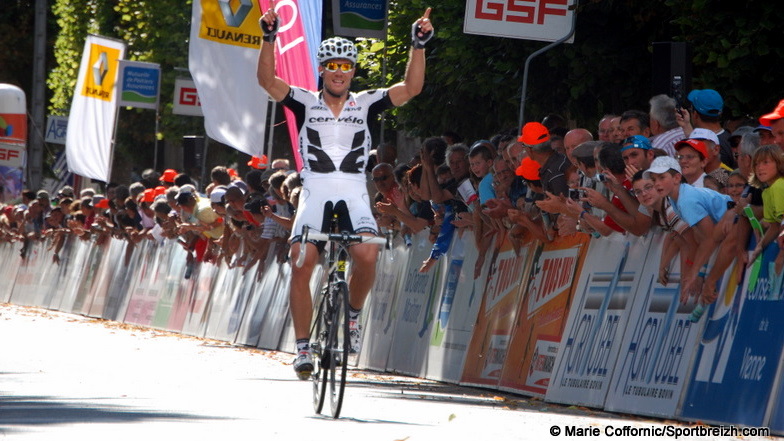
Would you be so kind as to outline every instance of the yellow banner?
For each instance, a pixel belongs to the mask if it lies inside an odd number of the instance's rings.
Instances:
[[[199,37],[204,39],[226,44],[257,49],[260,45],[262,34],[259,25],[260,14],[257,3],[253,0],[201,0],[202,11]]]
[[[81,94],[86,97],[99,99],[104,101],[111,102],[113,96],[118,70],[118,60],[122,57],[120,49],[105,46],[94,43],[90,45],[90,52],[88,72],[84,79],[84,85],[81,90]]]

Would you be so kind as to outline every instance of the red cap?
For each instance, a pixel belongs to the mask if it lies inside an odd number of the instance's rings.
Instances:
[[[154,194],[156,197],[160,195],[164,195],[166,192],[166,187],[162,186],[158,186],[154,188]]]
[[[776,108],[771,113],[764,115],[759,118],[760,123],[765,126],[770,126],[773,121],[784,118],[784,99],[778,103]]]
[[[524,178],[529,181],[533,181],[540,180],[539,170],[540,168],[540,164],[529,157],[525,157],[521,162],[521,165],[516,169],[515,174]]]
[[[95,208],[104,209],[108,209],[109,207],[109,200],[104,198],[105,199],[102,199],[95,204]]]
[[[690,147],[697,151],[701,155],[702,159],[707,158],[707,148],[702,140],[695,139],[688,139],[677,142],[674,147],[677,151],[685,147]]]
[[[549,131],[543,124],[536,122],[529,122],[522,127],[521,135],[518,139],[518,141],[526,145],[535,145],[550,141],[550,136]]]
[[[230,177],[234,178],[238,177],[238,173],[235,169],[231,168],[228,168],[227,171]]]
[[[151,203],[154,201],[155,197],[155,189],[145,189],[141,196],[141,200],[142,202]]]
[[[251,160],[246,164],[249,166],[256,169],[266,169],[269,163],[268,158],[265,154],[260,157],[256,156],[252,156]]]
[[[165,169],[160,179],[161,182],[174,183],[175,178],[178,174],[176,170],[172,169]]]

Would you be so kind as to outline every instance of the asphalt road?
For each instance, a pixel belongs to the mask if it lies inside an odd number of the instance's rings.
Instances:
[[[601,431],[602,435],[589,439],[663,439],[654,437],[605,436],[606,427],[688,427],[677,423],[611,414],[588,409],[560,406],[525,397],[355,369],[351,370],[341,419],[315,415],[311,403],[311,383],[298,381],[289,365],[291,354],[234,347],[224,343],[38,309],[0,304],[0,439],[43,440],[316,440],[548,440],[577,438],[564,436],[567,426]],[[718,439],[714,437],[682,437],[677,439]],[[759,439],[728,437],[720,439]]]

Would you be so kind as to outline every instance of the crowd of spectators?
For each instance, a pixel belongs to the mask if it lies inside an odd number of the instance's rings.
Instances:
[[[454,132],[425,139],[419,152],[409,158],[398,158],[393,146],[386,144],[370,154],[368,192],[381,232],[394,231],[410,246],[412,235],[427,229],[433,247],[419,269],[426,273],[447,251],[454,235],[471,229],[479,255],[474,272],[477,277],[492,246],[508,239],[517,250],[531,239],[549,242],[561,237],[581,234],[599,238],[622,234],[645,236],[654,228],[665,235],[658,281],[671,284],[672,262],[680,261],[681,300],[698,299],[703,305],[715,301],[717,281],[736,258],[744,265],[756,261],[767,245],[775,241],[784,246],[781,224],[784,216],[784,100],[770,113],[752,121],[722,121],[723,101],[718,91],[692,90],[682,107],[666,94],[651,97],[649,111],[631,110],[601,118],[594,137],[589,128],[568,128],[565,119],[556,115],[470,143]],[[299,176],[283,158],[271,162],[255,156],[248,164],[252,169],[241,179],[234,170],[220,165],[211,170],[211,182],[201,191],[187,175],[168,168],[160,175],[149,169],[130,185],[107,184],[103,195],[86,188],[76,195],[71,187],[63,187],[52,197],[45,191],[23,191],[20,202],[3,206],[0,212],[1,240],[22,242],[21,253],[25,258],[30,242],[50,237],[54,261],[68,236],[101,242],[112,236],[135,244],[143,240],[159,241],[175,239],[188,251],[188,263],[225,261],[229,266],[249,268],[272,253],[283,263],[288,255],[288,238],[301,186]],[[780,287],[784,268],[784,253],[780,253],[770,271]],[[746,253],[751,232],[756,231],[756,248]]]
[[[479,253],[475,276],[480,269],[493,243],[500,244],[506,237],[517,249],[527,240],[552,241],[559,237],[583,234],[598,238],[621,234],[644,236],[654,229],[666,235],[658,274],[661,284],[676,283],[669,274],[680,273],[681,301],[697,301],[704,306],[716,300],[717,283],[736,258],[744,265],[757,260],[766,246],[776,240],[784,247],[781,222],[784,216],[784,99],[770,114],[744,121],[723,121],[723,98],[714,89],[692,90],[682,105],[664,94],[651,97],[649,111],[632,110],[600,118],[596,139],[588,128],[568,129],[564,118],[550,114],[540,122],[528,122],[521,131],[511,130],[467,144],[454,132],[424,140],[422,150],[407,163],[377,165],[373,172],[379,193],[375,204],[382,227],[400,228],[405,235],[429,226],[433,243],[432,253],[419,270],[428,271],[448,247],[451,236],[472,228]],[[780,287],[784,266],[784,252],[770,268],[774,285]],[[752,252],[746,253],[750,236],[757,243]],[[675,272],[671,265],[679,260],[681,267]],[[394,188],[386,180],[395,176]]]
[[[135,245],[144,240],[156,241],[175,240],[188,252],[186,278],[190,276],[196,262],[217,262],[223,258],[229,266],[250,268],[273,252],[282,261],[286,259],[288,234],[301,185],[298,174],[290,169],[289,162],[284,159],[274,160],[269,167],[256,156],[248,163],[251,169],[242,180],[234,169],[218,165],[211,170],[209,183],[201,192],[188,175],[169,168],[160,175],[153,170],[146,170],[137,182],[126,185],[111,183],[107,185],[103,194],[97,194],[93,188],[82,189],[77,196],[71,186],[61,187],[53,197],[45,190],[23,191],[20,202],[3,206],[0,215],[1,240],[21,243],[21,256],[26,259],[31,242],[49,239],[53,261],[59,262],[59,253],[69,237],[103,243],[112,236],[129,242],[127,257],[131,254]]]

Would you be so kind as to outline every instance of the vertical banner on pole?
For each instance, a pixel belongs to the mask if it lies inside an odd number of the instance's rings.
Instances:
[[[69,116],[66,138],[66,154],[69,171],[79,175],[106,182],[109,178],[112,164],[110,163],[114,125],[117,108],[116,82],[118,74],[118,63],[124,56],[126,46],[123,42],[89,34],[86,41],[81,61],[79,73]]]
[[[258,5],[250,0],[241,0],[234,9],[229,1],[203,0],[193,0],[193,7],[189,51],[189,69],[198,90],[198,97],[201,101],[206,133],[209,137],[250,155],[261,155],[263,148],[268,95],[258,84],[256,69],[259,49],[261,42],[261,30],[258,23],[260,16]]]
[[[301,87],[308,90],[317,90],[317,64],[315,56],[317,51],[321,30],[321,1],[282,0],[275,3],[275,9],[279,18],[279,28],[275,44],[277,75],[291,86]],[[285,112],[293,153],[298,171],[302,166],[302,159],[298,144],[299,135],[295,115],[287,108]],[[265,11],[269,6],[269,0],[260,0],[261,11]]]

